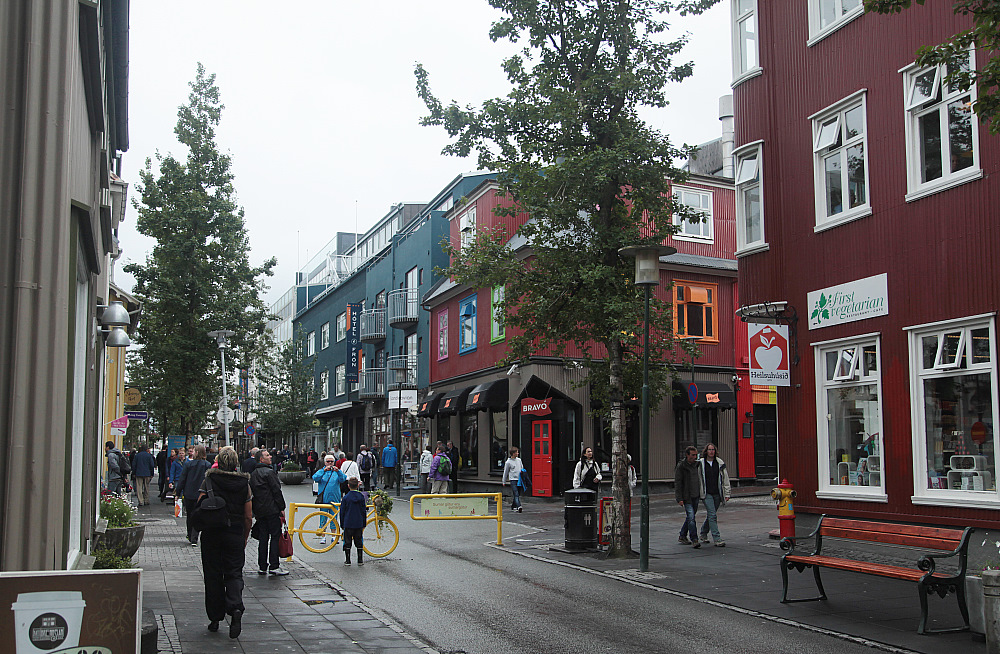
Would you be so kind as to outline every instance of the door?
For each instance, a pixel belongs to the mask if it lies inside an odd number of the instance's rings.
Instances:
[[[534,496],[552,497],[552,421],[535,421],[531,423],[532,437],[532,487]]]
[[[777,479],[777,430],[776,405],[770,404],[753,404],[753,413],[755,476],[759,479]]]

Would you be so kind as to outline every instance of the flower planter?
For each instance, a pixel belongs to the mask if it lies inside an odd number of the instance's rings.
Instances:
[[[984,599],[982,577],[967,575],[965,578],[966,599],[969,613],[970,629],[973,632],[979,634],[985,634],[985,604]]]
[[[107,549],[122,557],[131,558],[137,551],[144,537],[145,525],[134,525],[129,527],[107,528],[103,533],[95,532],[93,542],[93,549]]]
[[[288,472],[280,471],[277,473],[281,482],[287,485],[299,485],[307,478],[307,472],[303,471],[290,471]]]

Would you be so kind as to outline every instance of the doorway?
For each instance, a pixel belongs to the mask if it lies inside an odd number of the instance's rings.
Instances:
[[[552,497],[552,420],[531,422],[532,446],[532,483],[534,496]]]
[[[772,404],[753,404],[753,417],[755,469],[755,476],[759,479],[777,479],[778,474],[777,457],[777,428],[776,405]]]

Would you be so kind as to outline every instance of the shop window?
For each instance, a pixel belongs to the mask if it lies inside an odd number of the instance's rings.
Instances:
[[[448,309],[442,309],[438,314],[437,326],[438,360],[443,360],[448,358]]]
[[[836,225],[871,213],[868,189],[866,110],[865,97],[856,95],[813,117],[814,180],[816,196],[816,222],[818,229]]]
[[[347,326],[346,317],[346,312],[345,312],[338,315],[336,319],[337,330],[336,334],[336,338],[337,342],[343,341],[346,337]]]
[[[501,286],[491,289],[491,342],[495,342],[503,340],[505,336],[504,316],[502,306],[501,307],[504,297],[504,287]]]
[[[810,45],[842,27],[864,13],[863,0],[809,0],[809,21]]]
[[[883,475],[882,420],[879,340],[876,336],[863,339],[841,341],[816,345],[817,387],[817,432],[820,452],[819,495],[828,497],[850,495],[863,499],[885,500]]]
[[[337,396],[344,395],[346,391],[346,372],[345,365],[342,364],[335,367],[335,391]]]
[[[758,49],[758,37],[756,13],[757,9],[757,0],[733,0],[731,4],[733,24],[732,32],[733,44],[732,48],[734,85],[745,79],[760,73]]]
[[[489,412],[490,438],[490,449],[491,453],[490,462],[490,473],[502,473],[509,452],[508,445],[508,416],[506,411]]]
[[[689,212],[688,217],[674,216],[674,223],[680,229],[673,237],[683,240],[713,242],[713,232],[712,192],[683,188],[675,188],[674,193],[675,201],[686,208]]]
[[[330,323],[328,322],[321,325],[321,349],[327,349],[330,344]]]
[[[908,190],[907,200],[913,200],[981,176],[978,147],[978,122],[972,110],[976,97],[976,88],[962,89],[956,82],[944,83],[946,73],[967,72],[972,64],[973,53],[957,70],[944,64],[924,69],[912,69],[904,71],[907,144]]]
[[[461,460],[460,467],[460,472],[474,474],[478,472],[478,412],[474,412],[461,413],[461,433],[459,447]]]
[[[734,154],[736,175],[737,249],[738,254],[750,251],[756,251],[766,247],[763,217],[761,172],[762,164],[762,146],[759,143],[743,147]]]
[[[674,333],[678,336],[699,337],[702,341],[718,342],[718,286],[714,284],[706,284],[674,280]]]
[[[461,301],[459,309],[459,349],[461,355],[476,349],[476,303],[477,297],[473,295]]]
[[[451,417],[450,415],[439,415],[437,418],[437,440],[443,443],[447,443],[451,437],[450,431]]]
[[[319,388],[320,394],[320,399],[325,400],[329,399],[329,370],[323,370],[320,374]]]
[[[993,318],[980,318],[914,328],[910,331],[911,383],[914,423],[914,439],[915,503],[967,505],[972,502],[998,503],[996,480],[996,444],[994,430],[997,401],[994,391],[998,380],[993,354],[995,338]]]

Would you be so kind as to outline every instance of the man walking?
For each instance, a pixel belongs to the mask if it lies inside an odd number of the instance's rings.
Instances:
[[[124,477],[120,464],[123,457],[122,453],[115,447],[115,442],[110,440],[105,443],[106,456],[108,462],[107,485],[107,489],[110,493],[119,494],[121,493]]]
[[[447,493],[451,470],[451,463],[443,444],[438,443],[435,455],[432,460],[429,477],[432,481],[431,494],[443,494]]]
[[[271,454],[266,450],[258,450],[255,455],[255,466],[250,474],[250,485],[252,492],[253,515],[257,521],[256,534],[259,541],[258,552],[258,575],[268,574],[279,576],[287,575],[288,572],[280,568],[278,551],[281,532],[281,516],[286,506],[279,481],[271,466]]]
[[[396,467],[398,459],[397,451],[390,439],[382,452],[381,461],[384,473],[384,481],[386,490],[391,489],[395,484],[395,479]]]
[[[449,493],[458,493],[457,481],[458,483],[458,474],[460,462],[460,451],[454,444],[452,441],[448,441],[446,453],[450,459],[451,465],[451,470],[449,486]]]
[[[375,467],[375,460],[373,454],[369,452],[366,445],[362,444],[356,460],[360,473],[361,484],[364,491],[371,491],[371,480],[372,472]]]
[[[152,476],[156,467],[156,462],[154,458],[148,451],[148,447],[145,443],[141,443],[136,454],[133,459],[132,465],[133,471],[136,481],[136,490],[138,506],[149,506],[149,488]]]
[[[503,473],[502,480],[502,485],[510,484],[512,492],[512,503],[511,508],[520,513],[522,510],[519,494],[520,489],[519,484],[523,465],[521,460],[518,455],[519,451],[517,447],[511,447],[509,457],[506,462]]]
[[[689,446],[685,450],[685,458],[679,461],[675,469],[675,499],[685,510],[685,519],[680,531],[678,542],[687,545],[691,544],[695,548],[701,548],[701,543],[698,536],[697,525],[695,517],[701,495],[701,472],[697,461],[698,457],[697,447]]]
[[[166,447],[163,447],[158,453],[155,458],[157,471],[158,483],[158,488],[161,501],[164,495],[164,491],[167,481],[168,452]]]

